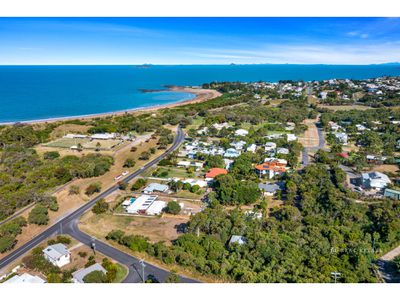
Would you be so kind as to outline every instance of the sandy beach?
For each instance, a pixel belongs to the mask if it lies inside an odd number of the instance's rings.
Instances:
[[[79,116],[73,116],[44,119],[25,121],[18,122],[14,122],[0,123],[0,125],[9,125],[17,123],[30,124],[34,124],[49,123],[70,120],[89,120],[95,118],[110,116],[115,116],[127,114],[134,114],[155,111],[168,108],[171,108],[188,104],[198,103],[206,101],[217,97],[221,95],[217,90],[197,88],[176,86],[168,87],[168,91],[183,92],[195,94],[196,96],[195,98],[191,99],[163,105],[159,105],[148,107],[129,109],[121,111],[110,112]]]

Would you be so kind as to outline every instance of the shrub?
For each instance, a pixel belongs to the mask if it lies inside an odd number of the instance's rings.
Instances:
[[[106,199],[102,198],[94,205],[92,209],[93,213],[97,214],[101,214],[107,212],[108,208],[109,210],[109,204],[104,200]]]
[[[193,185],[192,187],[191,185],[190,192],[195,193],[199,191],[200,190],[200,186],[198,185]]]
[[[107,283],[107,278],[106,274],[105,274],[101,271],[94,271],[86,275],[83,279],[84,282],[87,283]]]
[[[175,201],[170,201],[172,202],[168,202],[167,206],[165,207],[165,211],[168,213],[176,215],[180,213],[181,209],[180,205]]]
[[[87,256],[87,252],[81,251],[77,253],[79,254],[78,255],[83,258],[85,258]]]
[[[148,151],[144,151],[144,153],[143,151],[139,157],[140,160],[148,160],[150,157],[150,152]]]
[[[128,183],[126,182],[121,181],[123,182],[119,182],[119,189],[122,190],[126,190],[128,186]]]
[[[80,187],[76,185],[71,185],[69,189],[69,195],[76,195],[80,194]]]
[[[89,196],[94,195],[92,194],[97,193],[101,191],[101,183],[99,182],[94,182],[96,183],[91,183],[86,189],[85,194]]]
[[[127,158],[124,163],[123,167],[128,168],[134,167],[136,163],[134,159],[128,158]]]
[[[44,158],[44,159],[48,160],[52,160],[60,157],[60,156],[59,152],[55,151],[48,151],[50,152],[45,152],[43,156]]]
[[[47,225],[49,220],[48,213],[48,209],[44,206],[40,204],[37,204],[32,210],[29,214],[29,215],[28,219],[29,223],[40,225]]]
[[[136,191],[145,186],[146,184],[146,180],[142,178],[138,178],[132,186],[131,189],[132,191]]]
[[[86,264],[85,265],[86,268],[90,266],[95,264],[96,263],[95,259],[96,258],[92,255],[88,257],[88,260]]]
[[[10,250],[14,247],[17,242],[17,241],[14,236],[2,236],[4,237],[0,237],[0,253],[3,253]]]
[[[125,232],[121,230],[113,230],[107,234],[106,239],[109,240],[113,240],[119,242],[121,242],[123,237],[125,236]]]
[[[48,245],[52,245],[55,244],[60,243],[68,245],[71,243],[71,239],[68,236],[60,235],[55,238],[57,239],[52,239],[47,242]]]

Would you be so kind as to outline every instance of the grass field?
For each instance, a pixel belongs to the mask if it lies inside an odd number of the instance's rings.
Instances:
[[[182,168],[174,167],[161,167],[157,170],[159,174],[165,171],[168,172],[167,178],[174,178],[176,177],[184,179],[185,178],[196,178],[195,174],[190,175],[192,174],[187,173],[186,169]]]
[[[61,138],[54,141],[45,144],[43,145],[47,147],[64,148],[69,148],[73,146],[77,146],[79,143],[85,149],[96,149],[98,144],[100,145],[100,149],[111,149],[116,146],[120,144],[122,142],[119,140],[91,140],[88,138]]]
[[[335,111],[339,111],[358,110],[363,110],[374,109],[370,107],[369,106],[357,105],[331,105],[333,106],[327,105],[318,105],[319,108],[324,108]]]

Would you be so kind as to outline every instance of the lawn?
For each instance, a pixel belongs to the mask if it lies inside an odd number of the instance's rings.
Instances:
[[[128,273],[128,272],[127,268],[119,264],[117,264],[117,271],[115,281],[114,279],[113,283],[120,283],[124,280]]]
[[[182,168],[174,167],[160,167],[157,172],[159,174],[163,172],[168,172],[168,175],[164,177],[167,178],[176,178],[174,177],[181,178],[194,178],[196,177],[195,174],[191,174],[187,173],[186,169]]]
[[[81,144],[84,149],[95,149],[97,148],[97,144],[99,144],[101,149],[110,149],[121,143],[121,141],[119,140],[91,140],[88,138],[61,138],[54,141],[45,144],[43,145],[48,147],[63,148],[69,148],[76,145]]]

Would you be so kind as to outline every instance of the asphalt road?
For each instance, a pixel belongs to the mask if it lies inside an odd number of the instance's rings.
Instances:
[[[102,192],[94,198],[70,214],[64,217],[48,228],[40,234],[11,253],[0,260],[0,270],[38,245],[51,236],[61,232],[69,234],[81,242],[90,246],[92,238],[78,229],[77,224],[80,217],[93,206],[96,202],[112,193],[118,189],[117,184]],[[100,241],[96,240],[95,242],[97,250],[107,256],[123,264],[129,268],[129,273],[124,282],[141,282],[141,270],[138,259],[108,245]],[[155,159],[149,162],[138,170],[127,176],[121,181],[128,182],[156,164],[178,148],[184,140],[184,133],[179,126],[173,145],[161,155]],[[145,262],[145,279],[150,273],[154,276],[161,282],[168,276],[169,272]],[[195,281],[181,276],[181,282],[195,282]]]

